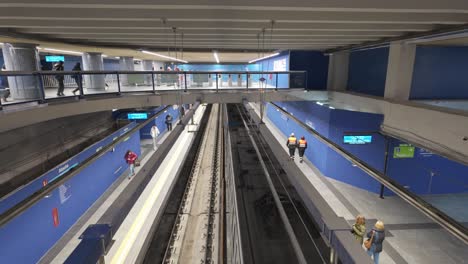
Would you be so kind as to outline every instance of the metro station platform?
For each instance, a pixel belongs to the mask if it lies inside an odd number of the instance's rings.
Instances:
[[[455,238],[433,221],[397,196],[391,196],[380,199],[379,195],[350,185],[325,176],[305,157],[303,164],[298,161],[296,151],[296,164],[337,215],[345,218],[351,226],[355,221],[356,216],[360,214],[366,217],[367,232],[371,229],[377,220],[381,220],[385,223],[386,237],[383,246],[383,252],[380,257],[380,263],[388,264],[395,263],[429,263],[433,264],[444,263],[468,263],[468,254],[465,244]],[[468,223],[468,216],[463,208],[468,201],[468,195],[456,195],[452,199],[448,196],[431,197],[440,207],[453,212],[452,216],[461,222]],[[287,138],[265,114],[263,121],[267,127],[283,147],[284,151],[288,152],[286,145]],[[260,110],[258,104],[249,103],[259,116]]]

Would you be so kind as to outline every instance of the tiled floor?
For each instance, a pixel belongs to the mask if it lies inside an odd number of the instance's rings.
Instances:
[[[296,161],[299,166],[333,209],[338,216],[342,216],[351,223],[357,214],[363,214],[367,219],[367,229],[371,228],[377,219],[383,220],[386,225],[387,235],[384,245],[384,251],[379,259],[381,264],[394,263],[419,263],[423,264],[430,263],[438,264],[445,263],[468,263],[468,246],[451,235],[437,224],[397,196],[388,197],[381,199],[375,194],[335,180],[324,176],[308,161],[301,164]],[[459,210],[462,204],[466,208],[467,197],[455,196],[440,196],[436,197],[425,198],[458,215],[458,219],[466,222],[467,210]],[[264,118],[266,125],[280,142],[286,142],[286,137],[268,119]],[[257,112],[258,108],[253,105]],[[283,151],[287,151],[286,146]]]

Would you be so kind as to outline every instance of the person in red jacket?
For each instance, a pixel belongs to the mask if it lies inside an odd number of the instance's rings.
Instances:
[[[138,157],[136,153],[135,153],[130,150],[128,150],[125,155],[124,157],[127,163],[128,165],[129,163],[130,170],[128,178],[129,179],[133,176],[135,175],[134,169],[135,167],[135,161],[136,161]]]

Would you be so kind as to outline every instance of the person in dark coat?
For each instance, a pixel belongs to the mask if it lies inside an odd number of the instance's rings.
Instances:
[[[172,126],[173,118],[171,114],[168,114],[167,116],[166,114],[165,121],[167,128],[168,131],[172,131]]]
[[[75,96],[76,92],[80,90],[80,86],[82,85],[81,76],[80,74],[75,74],[71,76],[75,81],[77,85],[77,88],[72,91]],[[82,71],[81,67],[80,62],[77,62],[73,68],[72,71],[82,72],[80,71]]]
[[[4,90],[2,96],[5,102],[7,102],[10,95],[10,93],[8,81],[8,77],[6,76],[1,76],[1,78],[0,80]],[[5,65],[3,65],[1,69],[1,71],[7,71],[7,70]]]
[[[64,75],[60,74],[57,74],[55,77],[59,84],[57,92],[57,96],[64,96]],[[63,61],[59,61],[54,67],[54,71],[60,72],[58,71],[64,71],[64,63]]]
[[[372,240],[371,246],[367,251],[368,255],[372,257],[374,261],[375,264],[379,264],[379,256],[383,249],[383,242],[385,238],[384,222],[380,221],[381,220],[377,221],[374,227],[371,231],[367,233],[367,237]]]

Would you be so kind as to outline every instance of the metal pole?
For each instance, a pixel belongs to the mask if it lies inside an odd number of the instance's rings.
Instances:
[[[332,246],[330,249],[330,264],[337,264],[338,262],[338,254],[337,256],[336,251]]]
[[[119,96],[121,94],[120,79],[120,78],[118,71],[116,76],[117,76],[118,91]]]
[[[152,88],[154,95],[156,93],[155,88],[155,77],[154,72],[151,73],[152,83]]]
[[[187,92],[187,75],[185,71],[184,74],[184,79],[185,87],[184,92]]]
[[[42,75],[39,73],[37,73],[37,76],[39,80],[38,79],[39,87],[39,97],[40,95],[39,103],[44,103],[46,102],[45,97],[45,93],[43,81]]]
[[[384,175],[387,175],[388,162],[389,146],[389,141],[388,137],[384,136],[386,143],[385,152],[384,169]],[[380,190],[380,196],[378,196],[382,199],[384,199],[384,192],[385,186],[382,184],[381,183]]]
[[[78,72],[79,84],[79,88],[80,94],[79,98],[83,98],[84,96],[83,81],[83,77],[81,71],[79,74]]]
[[[214,73],[216,74],[216,92],[218,92],[218,73]]]
[[[250,88],[249,87],[249,79],[250,77],[248,73],[246,73],[246,89]]]
[[[276,73],[276,89],[275,89],[277,92],[278,88],[278,75],[280,74]]]

